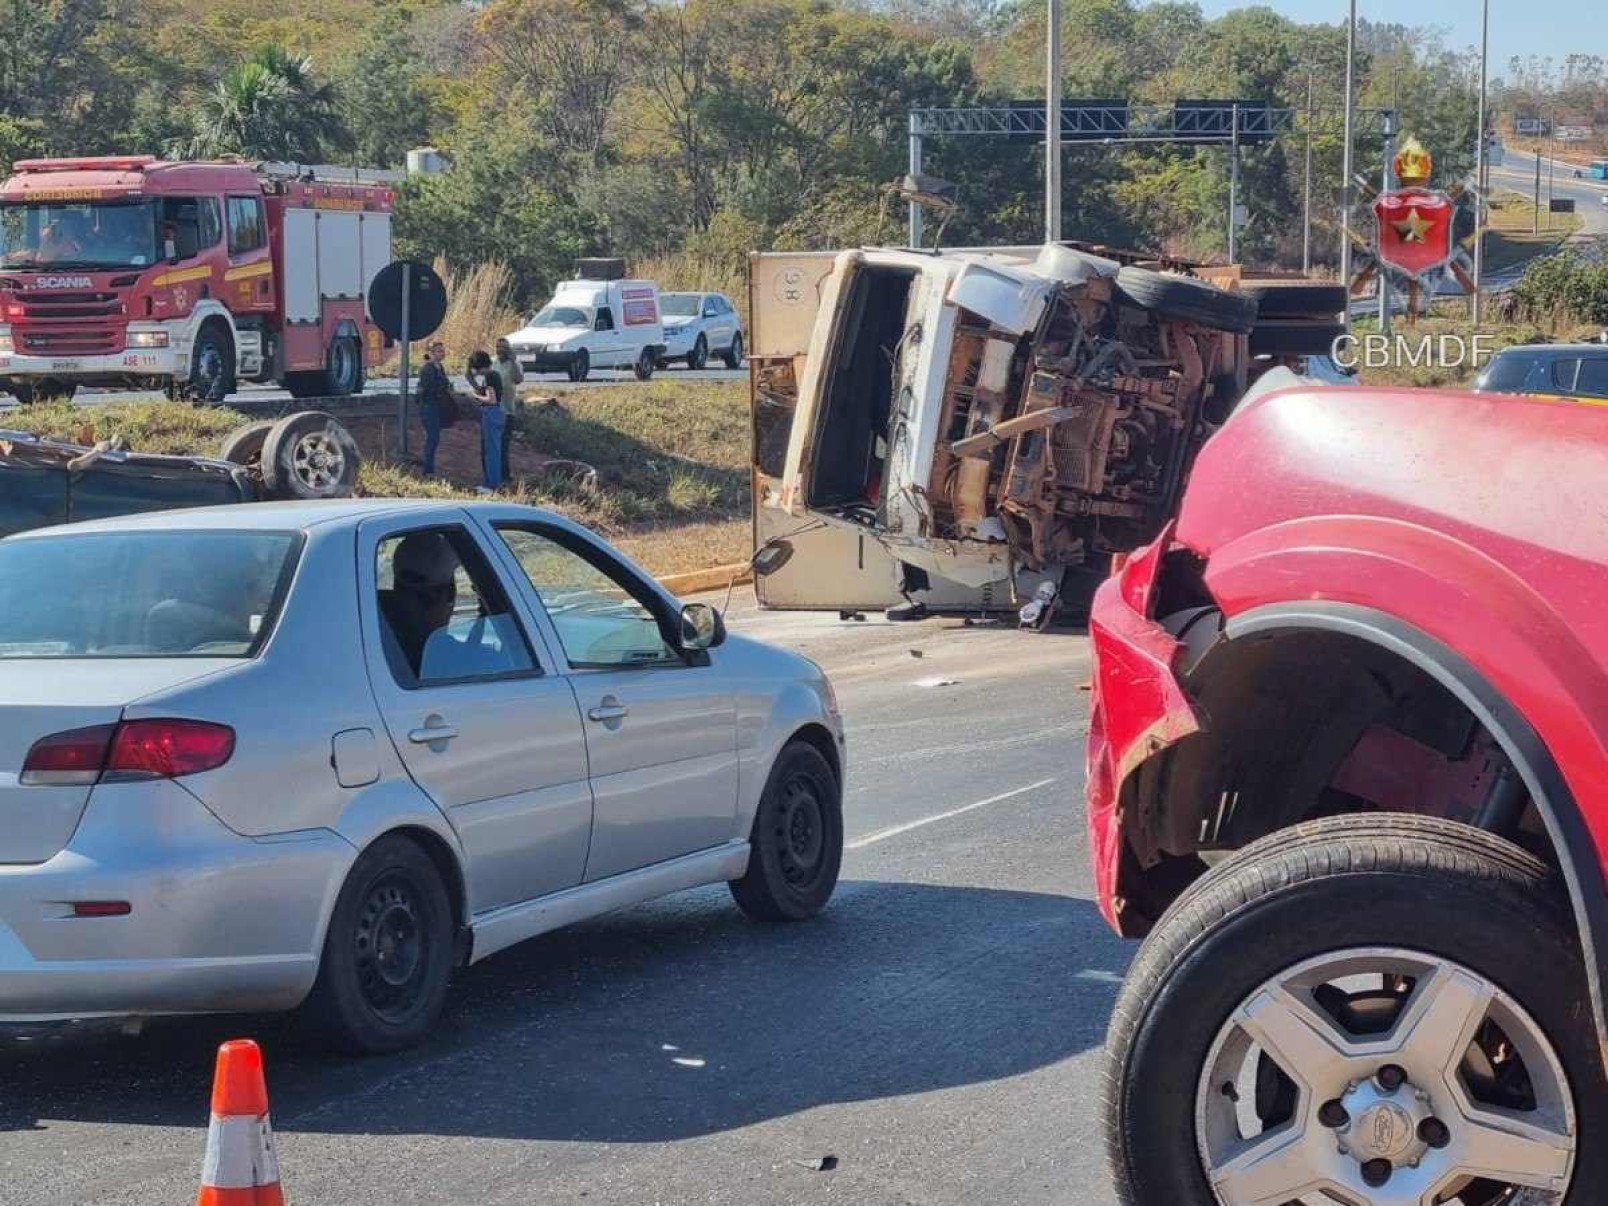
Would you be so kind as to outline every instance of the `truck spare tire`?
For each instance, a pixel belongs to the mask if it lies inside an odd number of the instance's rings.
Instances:
[[[1348,302],[1348,291],[1344,285],[1316,282],[1291,282],[1249,287],[1244,290],[1246,296],[1256,299],[1259,319],[1290,318],[1309,318],[1335,321],[1345,312]]]
[[[1193,323],[1219,330],[1242,334],[1249,333],[1256,323],[1257,302],[1247,294],[1227,291],[1197,280],[1124,265],[1117,273],[1115,284],[1116,299],[1123,304],[1150,311],[1163,318]]]
[[[350,497],[355,487],[360,465],[360,455],[355,441],[349,431],[331,415],[317,410],[291,414],[275,423],[265,437],[261,453],[261,467],[265,487],[269,496],[283,499],[310,500]]]

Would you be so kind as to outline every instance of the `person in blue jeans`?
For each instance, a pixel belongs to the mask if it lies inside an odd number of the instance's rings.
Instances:
[[[421,470],[426,477],[434,476],[436,455],[439,447],[444,413],[454,405],[451,388],[444,363],[446,346],[439,340],[429,344],[425,351],[425,362],[419,374],[420,415],[425,435],[421,458]]]
[[[468,361],[469,378],[472,394],[479,407],[482,437],[483,486],[479,489],[484,493],[494,492],[503,484],[503,446],[507,436],[507,414],[502,407],[503,382],[500,373],[493,368],[490,355],[485,350],[476,350]]]

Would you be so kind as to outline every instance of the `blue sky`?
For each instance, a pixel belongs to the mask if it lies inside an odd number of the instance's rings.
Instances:
[[[1489,60],[1493,77],[1503,75],[1511,55],[1549,55],[1560,60],[1569,53],[1594,53],[1608,55],[1608,34],[1603,23],[1600,0],[1491,0]],[[1478,47],[1480,34],[1480,0],[1358,0],[1358,14],[1364,20],[1441,28],[1451,47]],[[1343,23],[1348,9],[1347,0],[1264,0],[1268,7],[1299,21]],[[1247,5],[1229,0],[1200,0],[1203,11],[1210,16]]]

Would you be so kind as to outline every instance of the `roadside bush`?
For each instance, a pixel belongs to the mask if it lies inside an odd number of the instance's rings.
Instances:
[[[1608,325],[1608,261],[1588,258],[1575,249],[1567,250],[1532,261],[1514,288],[1515,300],[1521,313],[1532,320],[1546,322],[1555,327],[1565,322]],[[1608,247],[1599,245],[1598,255],[1608,254]]]

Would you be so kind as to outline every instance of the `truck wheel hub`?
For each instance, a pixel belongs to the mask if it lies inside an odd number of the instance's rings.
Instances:
[[[1363,1165],[1375,1160],[1385,1160],[1396,1166],[1405,1165],[1416,1166],[1430,1147],[1419,1135],[1421,1125],[1433,1116],[1429,1095],[1407,1081],[1393,1091],[1386,1089],[1375,1079],[1358,1084],[1342,1096],[1341,1101],[1351,1122],[1336,1131],[1339,1148]]]

